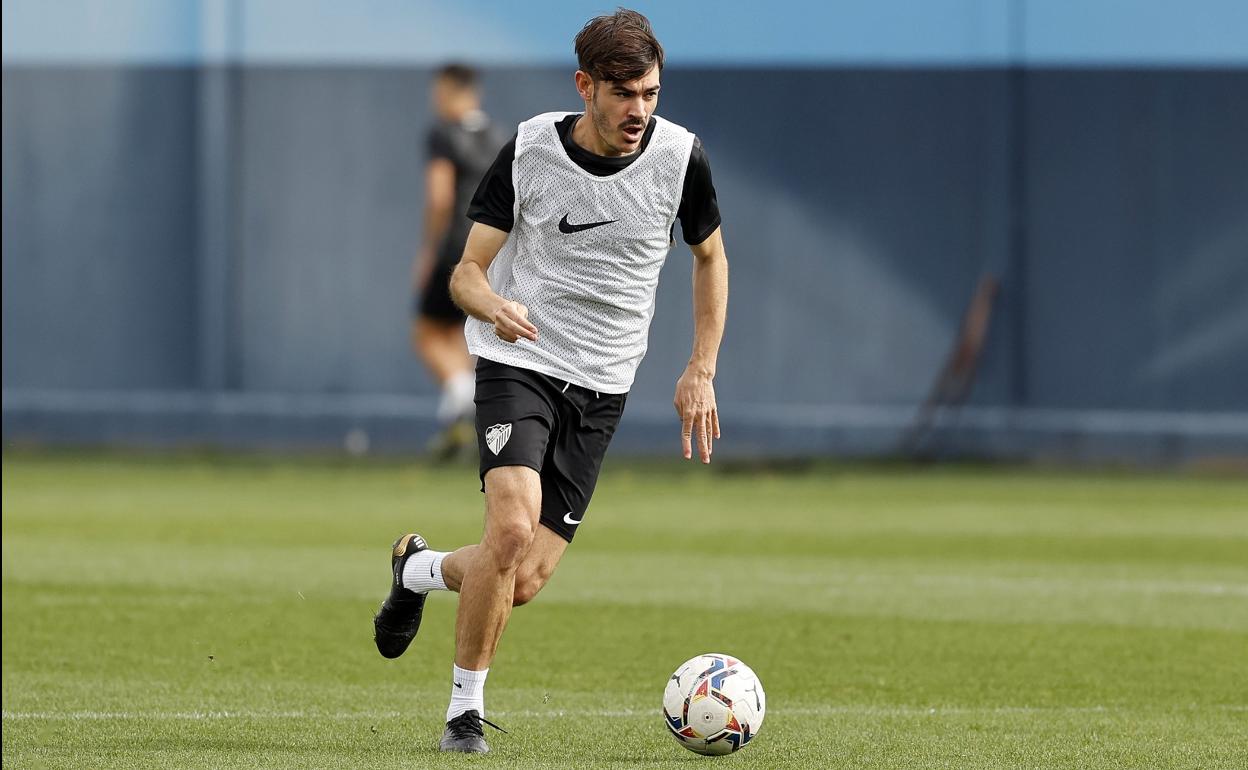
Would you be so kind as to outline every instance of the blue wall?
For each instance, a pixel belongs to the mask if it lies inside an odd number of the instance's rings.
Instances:
[[[5,69],[3,80],[3,355],[4,387],[179,388],[195,387],[194,347],[195,150],[196,137],[195,76],[191,70],[143,69],[112,71],[31,69],[15,72]]]
[[[1248,403],[1248,173],[1248,97],[1248,72],[1096,72],[1058,71],[1029,75],[1027,86],[1026,284],[1028,319],[1024,344],[1029,353],[1027,402],[1062,407],[1209,410],[1244,410]]]
[[[985,271],[1004,281],[970,408],[942,419],[939,442],[957,452],[1167,458],[1248,451],[1248,317],[1248,70],[1243,41],[1224,32],[1245,14],[1239,3],[1135,4],[1127,25],[1117,3],[944,2],[811,5],[802,25],[784,2],[760,22],[756,6],[717,5],[716,34],[691,34],[706,3],[655,4],[652,16],[670,54],[661,112],[700,133],[712,159],[733,269],[732,305],[718,380],[730,452],[879,452],[894,450],[949,352],[964,307]],[[131,3],[4,3],[4,429],[6,439],[297,445],[335,443],[350,429],[366,429],[378,446],[417,447],[432,428],[433,388],[407,349],[407,279],[422,203],[420,152],[432,55],[463,53],[462,21],[439,5],[381,2],[347,15],[338,3]],[[475,22],[473,40],[506,35],[509,47],[490,46],[485,81],[486,106],[505,125],[543,109],[575,108],[567,43],[589,12],[583,4],[553,3],[521,20],[511,4],[476,2],[449,6]],[[687,358],[691,328],[687,249],[674,249],[661,286],[650,355],[642,367],[619,441],[627,449],[658,452],[672,445],[671,386]]]

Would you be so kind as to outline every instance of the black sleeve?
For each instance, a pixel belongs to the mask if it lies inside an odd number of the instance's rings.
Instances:
[[[709,161],[699,139],[695,137],[685,177],[680,204],[677,215],[680,221],[684,240],[688,245],[697,245],[706,240],[721,224],[721,219],[715,189],[713,185]]]
[[[427,160],[444,159],[455,161],[453,145],[444,125],[439,123],[430,130],[427,141]]]
[[[469,205],[467,216],[473,220],[510,233],[514,225],[514,209],[515,195],[512,174],[512,165],[515,153],[516,135],[511,139],[500,151],[481,181]]]

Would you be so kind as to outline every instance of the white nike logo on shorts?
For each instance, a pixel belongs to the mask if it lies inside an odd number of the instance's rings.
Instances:
[[[565,514],[564,518],[564,522],[572,526],[579,525],[583,519],[583,515],[581,519],[573,519],[571,510]]]

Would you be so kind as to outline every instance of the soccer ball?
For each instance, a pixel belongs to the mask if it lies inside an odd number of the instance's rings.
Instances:
[[[663,712],[668,729],[681,745],[696,753],[706,755],[721,755],[735,752],[750,742],[758,733],[765,715],[766,701],[762,685],[755,673],[737,658],[725,654],[709,653],[694,657],[681,665],[668,680],[664,693]]]

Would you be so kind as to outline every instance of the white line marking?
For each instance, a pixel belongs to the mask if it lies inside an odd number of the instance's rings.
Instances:
[[[1101,579],[1021,578],[994,576],[951,575],[912,575],[911,580],[918,585],[963,585],[988,586],[1005,590],[1034,590],[1038,591],[1077,590],[1134,593],[1167,593],[1220,596],[1224,595],[1248,597],[1248,584],[1236,583],[1216,583],[1189,581],[1157,580]]]
[[[1248,704],[1216,704],[1205,706],[1191,706],[1172,709],[1092,706],[1086,707],[1042,707],[1012,706],[985,708],[898,706],[830,706],[768,709],[768,715],[774,717],[853,715],[868,716],[917,716],[1041,714],[1135,713],[1219,711],[1232,712],[1248,712]],[[164,712],[86,711],[3,711],[3,720],[62,721],[157,720],[176,721],[250,720],[255,719],[302,719],[338,721],[405,718],[415,716],[409,712],[388,711],[329,712],[240,710]],[[490,712],[501,717],[524,718],[646,717],[660,714],[656,709],[587,710],[502,710]]]

